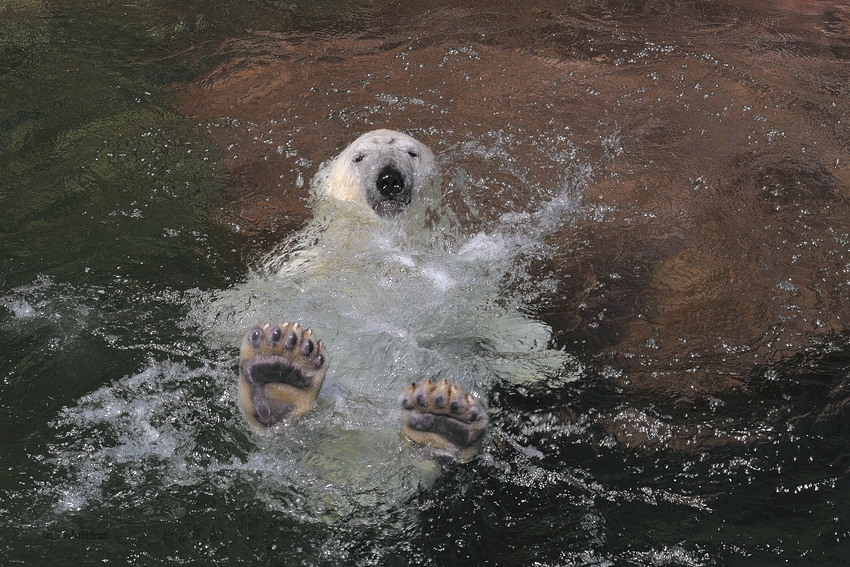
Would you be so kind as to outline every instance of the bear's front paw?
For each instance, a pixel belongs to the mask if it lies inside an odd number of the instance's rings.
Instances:
[[[311,410],[324,381],[329,361],[321,341],[317,341],[310,329],[303,330],[298,323],[281,323],[274,326],[267,324],[250,329],[245,335],[240,350],[240,386],[239,399],[248,421],[257,426],[271,426],[284,419],[300,417]]]
[[[448,456],[460,462],[467,462],[473,459],[480,450],[485,431],[489,420],[486,410],[481,400],[469,393],[466,389],[450,383],[445,379],[437,383],[427,379],[419,384],[411,384],[402,394],[400,401],[403,412],[402,424],[403,432],[409,440],[433,450],[436,455]]]

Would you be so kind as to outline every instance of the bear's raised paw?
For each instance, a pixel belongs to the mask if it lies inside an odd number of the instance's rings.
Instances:
[[[312,409],[322,387],[330,360],[321,341],[316,338],[310,329],[304,329],[297,323],[282,323],[275,325],[265,324],[254,327],[245,334],[240,350],[240,377],[239,400],[247,421],[261,429],[305,415]],[[444,380],[437,382],[426,380],[409,386],[400,397],[402,409],[402,432],[407,439],[424,447],[436,456],[446,456],[461,462],[471,461],[479,453],[489,417],[482,402],[463,388]]]
[[[283,420],[300,417],[311,410],[320,391],[326,374],[329,360],[321,341],[317,340],[310,329],[303,329],[297,322],[256,326],[245,334],[240,350],[240,384],[239,399],[247,420],[256,426],[271,426]]]
[[[485,431],[488,423],[488,416],[482,401],[471,394],[465,389],[444,379],[439,382],[425,380],[418,384],[413,383],[401,394],[400,401],[403,413],[402,422],[403,433],[410,440],[431,450],[435,455],[450,457],[460,462],[467,462],[474,458],[480,450]]]

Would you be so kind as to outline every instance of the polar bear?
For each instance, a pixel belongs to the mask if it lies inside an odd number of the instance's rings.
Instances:
[[[361,135],[320,171],[314,191],[318,198],[352,202],[367,205],[380,217],[388,219],[394,218],[410,204],[415,192],[434,171],[434,155],[426,145],[407,135],[393,130],[379,129]]]
[[[304,416],[311,411],[322,387],[330,360],[324,345],[312,331],[295,322],[256,325],[245,333],[240,350],[239,401],[246,419],[252,426],[263,429]],[[434,155],[428,147],[410,136],[397,131],[381,129],[360,136],[334,159],[323,166],[313,182],[314,197],[319,201],[351,204],[379,222],[391,222],[405,210],[434,170]],[[427,379],[417,384],[412,382],[401,394],[399,400],[402,412],[402,432],[409,443],[428,448],[434,455],[447,456],[461,462],[469,461],[479,452],[488,422],[487,412],[482,401],[465,389],[444,379],[438,382]],[[295,271],[307,272],[310,280],[315,282],[317,277],[328,277],[338,263],[321,260],[314,245],[299,257],[289,257],[280,272],[291,276]],[[343,243],[369,223],[353,226],[329,220],[341,216],[332,211],[314,222],[313,231],[346,231],[345,237],[329,240]]]

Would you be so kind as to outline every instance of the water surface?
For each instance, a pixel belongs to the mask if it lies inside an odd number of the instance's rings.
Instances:
[[[7,433],[0,482],[5,562],[156,564],[265,561],[288,565],[683,565],[842,564],[850,526],[848,415],[850,252],[848,143],[850,6],[841,1],[478,3],[276,2],[90,4],[21,1],[0,8],[0,268],[1,420]],[[399,224],[366,230],[331,274],[276,272],[302,243],[313,212],[307,188],[319,165],[363,132],[380,126],[404,130],[433,147],[441,172]],[[294,427],[260,437],[245,426],[236,405],[237,344],[245,325],[276,319],[302,319],[328,341],[333,365],[315,412]],[[396,392],[408,381],[430,375],[451,377],[484,396],[491,411],[491,432],[478,461],[439,468],[421,460],[397,436]]]

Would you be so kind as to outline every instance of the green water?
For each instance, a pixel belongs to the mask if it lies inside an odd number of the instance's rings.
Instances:
[[[843,565],[850,535],[850,446],[846,406],[850,340],[839,333],[802,350],[778,368],[758,369],[750,390],[707,398],[686,409],[650,395],[624,402],[610,379],[618,369],[589,363],[579,382],[555,372],[545,384],[495,379],[485,387],[493,418],[493,437],[479,461],[431,474],[385,437],[370,453],[345,454],[368,445],[372,429],[341,426],[329,406],[340,401],[331,393],[313,421],[284,438],[292,447],[270,447],[244,427],[235,404],[236,344],[205,338],[191,314],[215,292],[243,284],[264,245],[219,221],[239,183],[224,170],[222,149],[210,141],[207,131],[175,111],[174,90],[220,64],[219,42],[259,29],[321,36],[360,28],[376,8],[373,2],[13,2],[0,5],[0,427],[4,431],[0,472],[0,563],[11,564],[87,564],[474,565]],[[695,423],[703,438],[741,436],[745,443],[705,443],[696,451],[661,448],[633,449],[615,442],[610,422],[628,421],[651,439]],[[326,455],[370,464],[370,470],[341,467]],[[387,471],[393,482],[374,482]],[[335,425],[329,434],[314,425]]]
[[[179,295],[188,288],[226,285],[241,264],[240,242],[210,222],[210,211],[221,203],[222,182],[216,156],[197,133],[169,108],[170,84],[184,69],[162,60],[191,37],[176,15],[155,14],[158,7],[141,4],[114,9],[82,3],[10,3],[0,8],[0,55],[2,115],[0,122],[0,176],[2,284],[6,307],[2,314],[2,425],[13,434],[5,436],[3,485],[4,501],[4,561],[40,562],[49,557],[68,564],[132,556],[138,539],[160,539],[166,530],[130,511],[112,510],[113,519],[92,521],[95,516],[45,518],[32,498],[35,487],[53,482],[53,472],[44,468],[45,447],[56,433],[48,426],[62,407],[123,375],[134,373],[149,359],[171,354],[190,361],[196,348],[185,343],[185,333],[177,327],[182,311]],[[79,541],[63,551],[44,535],[74,529],[112,532],[108,543]]]

